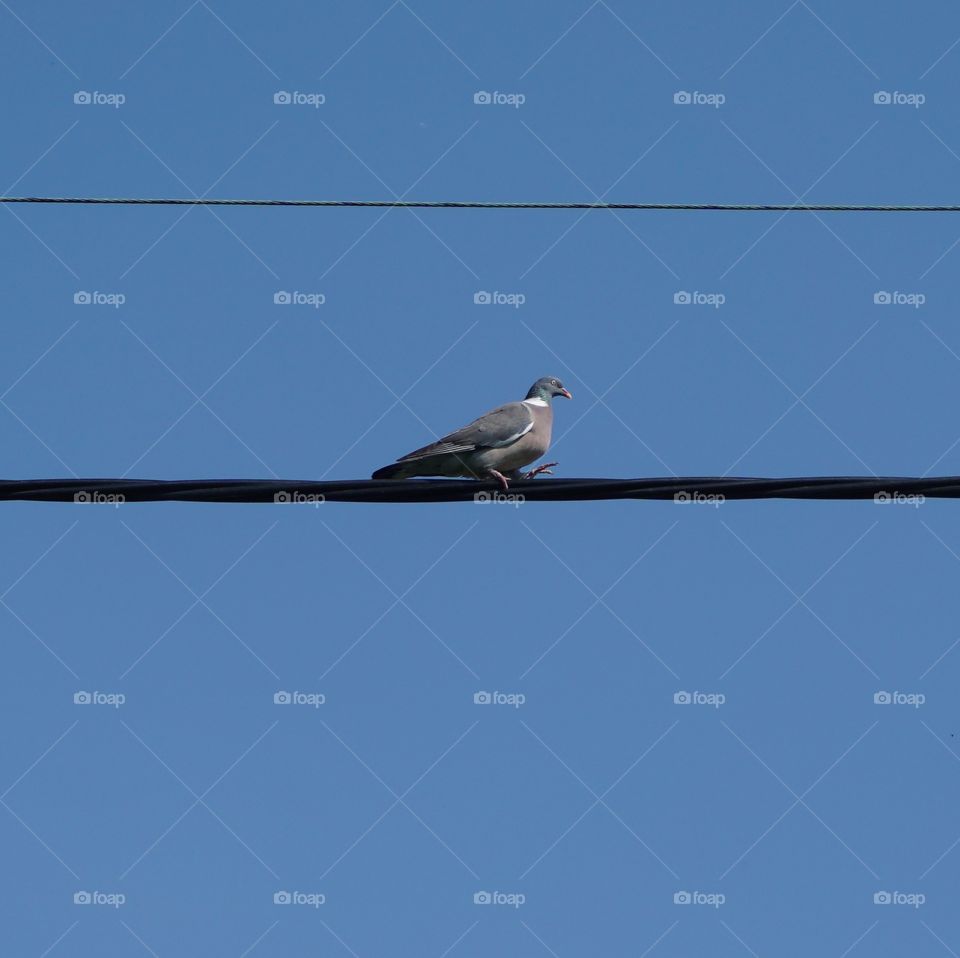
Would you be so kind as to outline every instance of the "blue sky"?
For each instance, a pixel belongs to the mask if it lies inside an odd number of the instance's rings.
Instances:
[[[254,506],[146,504],[112,507],[9,503],[0,508],[3,744],[0,753],[0,916],[11,955],[603,955],[942,955],[959,953],[960,725],[957,715],[960,519],[949,501],[906,504],[780,502]],[[956,323],[960,222],[952,216],[56,207],[5,207],[0,216],[8,336],[0,357],[0,426],[7,477],[357,478],[555,374],[575,395],[556,406],[558,476],[960,474],[960,335]],[[960,168],[960,12],[937,4],[574,2],[466,5],[435,2],[65,4],[0,2],[4,129],[0,192],[28,195],[699,202],[954,203]],[[478,292],[512,295],[513,305],[475,304]]]

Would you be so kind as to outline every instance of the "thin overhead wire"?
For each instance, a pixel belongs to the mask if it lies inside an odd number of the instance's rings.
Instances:
[[[820,477],[752,478],[699,477],[613,479],[589,478],[516,480],[505,493],[497,482],[465,480],[359,480],[333,481],[265,480],[173,480],[75,479],[0,480],[0,501],[24,500],[86,504],[114,504],[141,502],[265,503],[290,505],[332,502],[380,503],[503,502],[507,503],[614,500],[671,500],[678,503],[718,504],[728,500],[764,499],[871,500],[881,504],[920,504],[927,498],[960,498],[960,476],[939,477]]]
[[[464,201],[390,200],[257,199],[188,197],[155,198],[19,196],[0,197],[0,203],[13,204],[200,206],[366,208],[439,209],[564,210],[759,212],[866,213],[959,213],[960,205],[802,204],[736,204],[609,202]]]

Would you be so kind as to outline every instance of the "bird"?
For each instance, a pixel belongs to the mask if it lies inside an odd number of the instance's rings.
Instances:
[[[521,469],[544,455],[550,447],[553,414],[550,401],[558,395],[572,400],[572,395],[557,377],[542,377],[533,383],[523,400],[508,403],[492,410],[462,428],[405,455],[392,464],[379,469],[371,475],[373,480],[400,479],[422,476],[434,476],[485,479],[496,479],[506,493],[511,479],[532,478],[541,473],[551,474],[556,462],[545,463],[525,473]]]

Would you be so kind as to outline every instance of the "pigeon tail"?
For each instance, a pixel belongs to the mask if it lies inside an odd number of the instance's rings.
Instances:
[[[376,480],[384,480],[406,478],[404,463],[395,463],[379,469],[372,474],[371,479]]]

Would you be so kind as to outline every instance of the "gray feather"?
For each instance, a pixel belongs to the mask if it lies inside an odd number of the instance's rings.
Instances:
[[[534,418],[530,406],[522,402],[512,402],[499,407],[480,417],[469,424],[437,441],[401,457],[398,461],[403,462],[425,458],[430,456],[471,452],[481,448],[499,448],[510,445],[518,440],[533,428]]]

